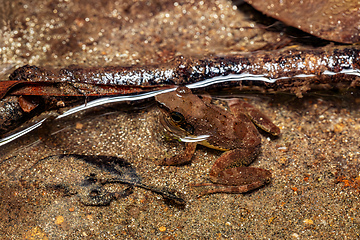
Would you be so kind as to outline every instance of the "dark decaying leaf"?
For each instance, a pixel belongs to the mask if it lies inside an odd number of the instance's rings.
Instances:
[[[177,196],[175,192],[165,189],[161,189],[143,184],[140,177],[129,163],[120,158],[108,156],[91,156],[71,154],[72,155],[58,155],[47,157],[39,161],[21,176],[23,181],[34,184],[39,187],[61,189],[67,194],[71,195],[76,194],[81,202],[86,205],[107,205],[114,200],[131,194],[133,186],[140,187],[154,192],[161,195],[165,198],[173,201],[178,204],[185,204],[184,200]],[[119,184],[124,184],[129,187],[119,189]]]
[[[6,94],[9,90],[18,84],[22,82],[23,81],[15,81],[17,80],[13,81],[9,80],[10,81],[0,81],[0,99],[2,99]]]

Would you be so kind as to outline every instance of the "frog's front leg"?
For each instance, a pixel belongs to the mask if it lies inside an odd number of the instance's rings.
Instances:
[[[174,156],[158,160],[157,161],[156,163],[159,165],[165,165],[169,166],[180,165],[185,164],[191,161],[191,159],[195,152],[197,143],[195,142],[189,142],[185,144],[185,148],[182,153],[179,154]]]
[[[213,183],[205,183],[195,184],[191,186],[207,186],[211,188],[204,191],[199,194],[200,196],[203,195],[215,193],[242,193],[250,191],[260,187],[269,182],[271,178],[271,174],[270,171],[264,169],[249,167],[242,166],[237,166],[236,163],[239,165],[243,162],[251,162],[256,156],[257,150],[252,148],[248,148],[244,149],[237,149],[228,151],[224,153],[217,159],[212,168],[209,175],[210,179]]]

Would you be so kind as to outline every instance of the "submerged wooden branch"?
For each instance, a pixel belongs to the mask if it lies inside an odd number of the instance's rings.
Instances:
[[[299,95],[309,89],[311,84],[334,84],[340,82],[346,82],[353,86],[359,86],[358,79],[360,75],[360,47],[355,46],[328,47],[316,49],[297,50],[289,48],[281,51],[234,54],[223,56],[211,56],[204,58],[187,58],[180,56],[167,63],[143,66],[86,67],[72,66],[60,69],[49,69],[27,65],[16,70],[10,75],[10,81],[21,83],[25,88],[21,87],[11,92],[12,95],[52,95],[71,96],[88,95],[93,96],[130,94],[153,90],[157,88],[164,88],[190,84],[208,80],[217,77],[218,81],[224,86],[239,80],[238,86],[260,86],[266,89],[272,89],[276,91],[290,91]],[[46,93],[46,90],[39,91],[40,87],[28,86],[36,82],[43,88],[48,84],[52,85],[57,84],[63,90]]]

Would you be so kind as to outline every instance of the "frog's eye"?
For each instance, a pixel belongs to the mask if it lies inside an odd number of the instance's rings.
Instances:
[[[171,115],[172,120],[176,123],[180,123],[184,121],[184,117],[181,113],[177,112],[172,112]]]

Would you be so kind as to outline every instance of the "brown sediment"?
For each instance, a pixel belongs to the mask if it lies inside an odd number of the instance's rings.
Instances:
[[[187,58],[183,56],[177,57],[166,63],[153,65],[139,66],[87,67],[71,66],[60,69],[48,69],[27,65],[17,69],[10,76],[10,80],[14,81],[49,82],[62,82],[83,83],[92,85],[113,86],[153,87],[171,85],[182,85],[194,83],[221,76],[227,76],[231,74],[248,74],[265,77],[269,81],[258,81],[243,79],[239,82],[239,86],[259,86],[277,91],[290,91],[299,95],[309,90],[311,84],[328,84],[333,85],[340,82],[344,82],[353,86],[359,86],[358,80],[360,65],[360,48],[356,46],[343,46],[341,47],[329,47],[303,50],[289,48],[281,51],[259,52],[204,57],[200,58],[192,57]],[[236,80],[236,76],[231,81],[232,85]],[[223,87],[229,83],[221,83]]]

